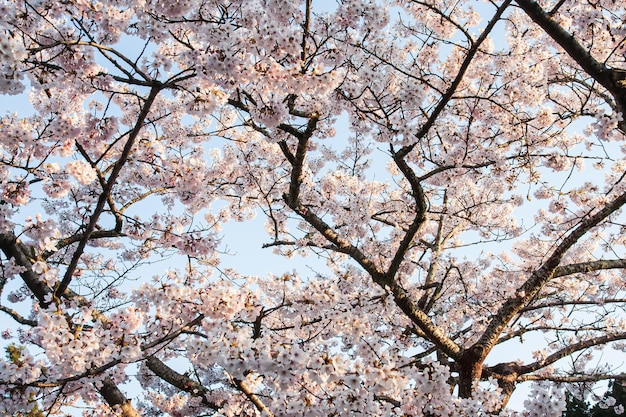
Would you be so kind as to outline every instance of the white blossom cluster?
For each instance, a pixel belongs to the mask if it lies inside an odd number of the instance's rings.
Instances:
[[[0,31],[0,59],[0,94],[6,94],[15,95],[24,92],[24,86],[22,82],[23,76],[20,71],[20,63],[26,58],[26,52],[23,45],[18,38],[14,37],[6,30]]]

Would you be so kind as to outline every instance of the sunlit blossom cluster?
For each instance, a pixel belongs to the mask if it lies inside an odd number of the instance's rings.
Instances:
[[[2,77],[0,77],[0,93],[15,95],[23,92],[24,88],[22,81],[22,75],[19,67],[20,63],[26,56],[26,52],[23,45],[19,40],[14,38],[8,31],[4,31],[0,40],[0,68],[2,72]]]

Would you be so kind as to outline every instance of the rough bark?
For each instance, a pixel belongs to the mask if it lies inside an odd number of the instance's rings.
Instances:
[[[107,378],[103,382],[103,384],[99,391],[102,396],[113,409],[119,407],[122,413],[122,417],[141,417],[139,413],[134,408],[130,402],[119,389],[114,382]]]

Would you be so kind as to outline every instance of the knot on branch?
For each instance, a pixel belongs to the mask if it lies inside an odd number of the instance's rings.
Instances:
[[[611,69],[610,74],[611,80],[616,91],[612,91],[615,100],[617,105],[617,110],[622,113],[622,119],[617,126],[626,134],[626,70],[622,69]]]
[[[516,379],[520,371],[520,365],[515,362],[507,362],[505,363],[500,363],[491,367],[487,368],[488,373],[493,376],[499,380],[507,381],[512,379]]]
[[[465,350],[462,356],[460,361],[462,365],[465,364],[474,364],[482,362],[484,358],[485,352],[485,347],[481,344],[477,344]]]
[[[615,69],[611,70],[611,76],[614,82],[617,86],[618,88],[622,89],[626,89],[626,70],[622,69]]]

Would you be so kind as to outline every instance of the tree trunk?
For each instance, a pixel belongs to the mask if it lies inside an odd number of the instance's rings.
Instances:
[[[470,398],[472,395],[474,381],[479,381],[482,373],[482,364],[484,360],[484,349],[482,345],[475,345],[465,351],[458,362],[459,368],[459,396],[462,398]]]

